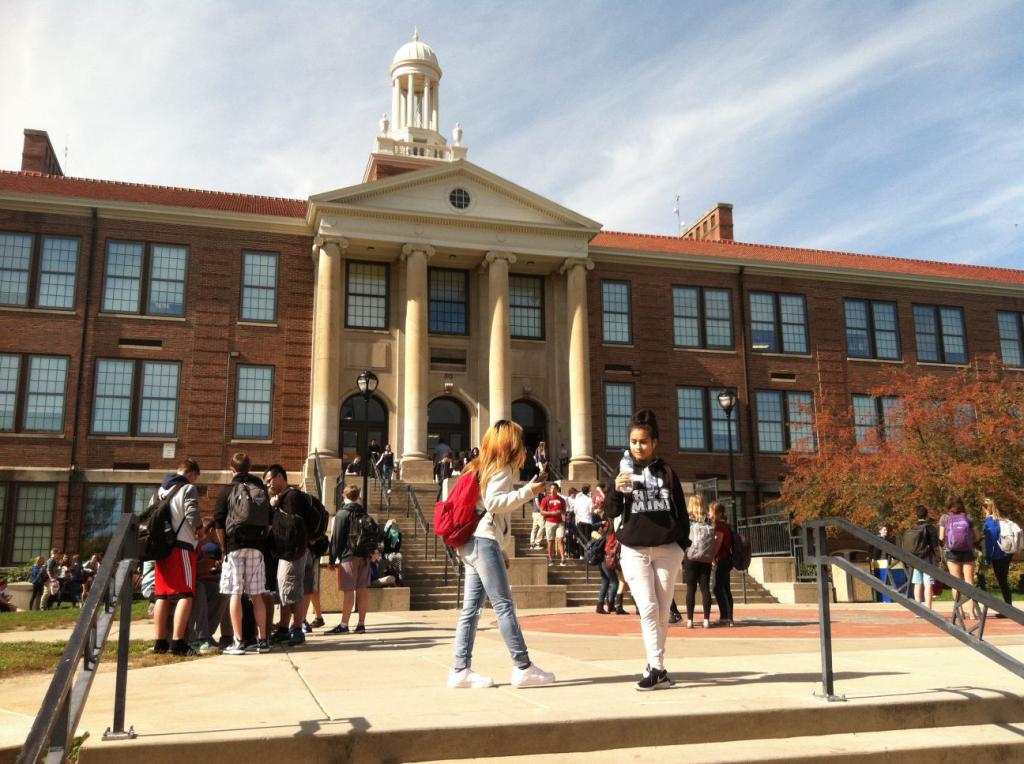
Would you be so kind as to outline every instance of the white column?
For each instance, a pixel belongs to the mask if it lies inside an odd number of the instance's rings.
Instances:
[[[422,113],[421,122],[424,128],[430,129],[431,103],[430,93],[432,86],[429,80],[426,79],[424,89],[423,96]]]
[[[339,453],[340,399],[340,350],[343,321],[343,253],[349,242],[344,238],[329,240],[317,237],[314,243],[314,253],[318,255],[317,269],[314,334],[313,339],[312,399],[310,449],[334,457]]]
[[[397,79],[393,81],[392,108],[392,125],[397,129],[400,125],[400,87]]]
[[[485,265],[488,269],[488,301],[490,317],[489,348],[488,361],[489,397],[488,401],[491,424],[501,419],[511,419],[511,386],[509,308],[509,266],[517,261],[514,254],[507,252],[491,251],[486,254]]]
[[[415,119],[414,85],[414,75],[410,73],[407,80],[407,104],[406,108],[407,124],[408,127],[414,127]]]
[[[567,313],[569,333],[569,388],[571,451],[569,474],[570,479],[592,480],[597,478],[597,472],[592,453],[592,437],[587,296],[586,273],[595,267],[591,260],[566,260],[560,271],[567,274]]]
[[[403,480],[414,482],[429,482],[431,478],[431,466],[426,454],[427,436],[428,374],[429,361],[428,332],[428,294],[427,261],[435,254],[432,246],[421,244],[406,244],[401,251],[406,268],[406,294],[404,364],[403,429],[402,474]]]

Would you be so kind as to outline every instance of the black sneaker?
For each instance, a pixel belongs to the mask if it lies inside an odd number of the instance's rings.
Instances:
[[[160,654],[165,654],[169,652],[170,646],[168,640],[156,640],[153,646],[150,650],[151,653]]]
[[[669,618],[671,624],[679,623],[682,619],[682,616],[680,612],[675,612],[670,615],[670,620]]]
[[[186,640],[174,640],[171,645],[170,654],[181,657],[193,656],[198,655],[196,651]]]
[[[354,628],[354,633],[359,634],[363,634],[366,630],[364,624],[360,623]]]
[[[322,617],[318,617],[310,624],[312,628],[320,628],[324,626],[325,622]]]
[[[277,627],[271,634],[269,640],[271,644],[281,643],[289,640],[289,629],[286,627]]]
[[[340,624],[336,626],[323,632],[323,634],[328,635],[346,634],[349,633],[349,627],[345,624]]]
[[[663,689],[668,689],[674,684],[665,670],[654,670],[648,665],[640,681],[635,685],[635,689],[639,691],[647,691]]]
[[[260,654],[265,654],[271,652],[271,646],[268,640],[259,640],[257,643],[256,652]]]

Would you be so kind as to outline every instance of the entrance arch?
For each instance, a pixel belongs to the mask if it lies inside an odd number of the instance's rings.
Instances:
[[[470,415],[465,406],[455,398],[444,396],[432,400],[428,407],[427,430],[427,451],[432,457],[438,444],[443,441],[455,452],[468,451],[470,447]]]
[[[533,454],[540,442],[545,441],[547,445],[547,452],[550,459],[552,452],[551,444],[547,436],[547,416],[543,409],[537,404],[529,400],[522,399],[512,403],[511,410],[511,419],[523,428],[524,443],[528,454]]]
[[[366,402],[362,395],[353,395],[342,403],[340,417],[340,456],[345,464],[349,464],[358,453],[365,460],[370,440],[375,439],[381,448],[389,442],[388,433],[388,413],[386,405],[381,399],[375,396]]]

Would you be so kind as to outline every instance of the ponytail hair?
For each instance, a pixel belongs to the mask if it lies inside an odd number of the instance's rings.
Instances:
[[[652,439],[660,439],[659,431],[656,416],[654,411],[650,409],[643,409],[634,413],[629,423],[627,434],[635,429],[645,430]]]

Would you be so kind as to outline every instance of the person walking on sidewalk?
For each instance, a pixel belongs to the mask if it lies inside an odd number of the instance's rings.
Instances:
[[[994,499],[987,497],[982,500],[982,505],[986,513],[986,519],[983,527],[985,558],[991,566],[999,584],[1003,599],[1008,604],[1012,604],[1011,590],[1008,579],[1012,555],[1002,550],[999,545],[999,540],[1001,533],[999,522],[1006,519],[999,510]],[[1006,618],[1001,614],[995,614],[995,618]]]
[[[939,537],[944,547],[944,558],[950,574],[973,586],[975,582],[976,560],[975,548],[981,537],[973,519],[968,515],[962,498],[958,495],[953,494],[948,497],[946,504],[946,513],[939,518]],[[973,619],[979,619],[980,612],[976,602],[972,600],[964,600],[963,605],[971,604]]]
[[[937,528],[928,518],[928,509],[923,505],[918,505],[915,509],[915,523],[905,532],[902,547],[915,556],[931,564],[936,564],[936,553],[939,548],[939,541]],[[915,568],[911,576],[911,583],[914,588],[913,597],[919,602],[925,603],[928,608],[932,608],[934,580],[931,576]]]
[[[554,564],[554,555],[556,551],[560,557],[561,565],[565,565],[565,548],[564,544],[566,501],[559,493],[559,487],[557,483],[550,483],[548,487],[548,494],[540,503],[540,510],[545,520],[545,536],[547,543],[547,560],[549,566]]]
[[[344,503],[335,516],[329,551],[330,568],[338,567],[338,587],[343,596],[341,622],[323,633],[329,635],[348,634],[350,618],[354,607],[359,617],[353,633],[360,634],[365,632],[365,623],[368,606],[370,578],[370,558],[379,545],[379,529],[360,502],[361,490],[357,484],[349,484],[343,489]]]
[[[731,589],[731,573],[733,569],[733,531],[726,519],[726,508],[720,501],[713,501],[709,508],[715,536],[714,571],[714,594],[719,610],[719,625],[734,626],[734,601]]]
[[[472,538],[457,551],[465,564],[464,600],[456,631],[453,662],[447,680],[448,688],[483,688],[495,686],[493,680],[472,670],[472,655],[477,628],[485,597],[490,600],[503,639],[513,662],[511,681],[513,687],[547,686],[555,681],[554,674],[544,671],[531,661],[516,613],[507,571],[509,560],[506,550],[513,545],[511,514],[532,497],[543,491],[544,484],[535,478],[517,490],[512,480],[524,463],[526,455],[521,426],[504,418],[494,423],[484,435],[479,456],[465,470],[478,478],[480,494],[475,508],[480,519]]]
[[[600,614],[613,614],[617,612],[616,602],[619,586],[618,572],[620,564],[619,560],[621,545],[618,541],[610,523],[606,522],[601,525],[600,531],[604,544],[604,556],[599,566],[601,578],[601,584],[596,612]],[[621,610],[621,604],[617,607]]]
[[[664,667],[665,643],[668,631],[670,606],[685,550],[689,545],[689,522],[684,510],[685,498],[678,477],[664,461],[655,456],[659,435],[655,413],[649,409],[634,413],[628,427],[629,461],[632,471],[621,471],[615,481],[615,488],[605,503],[606,516],[624,519],[616,536],[621,544],[620,563],[641,617],[641,630],[649,663],[635,689],[643,691],[669,688],[673,683]]]

